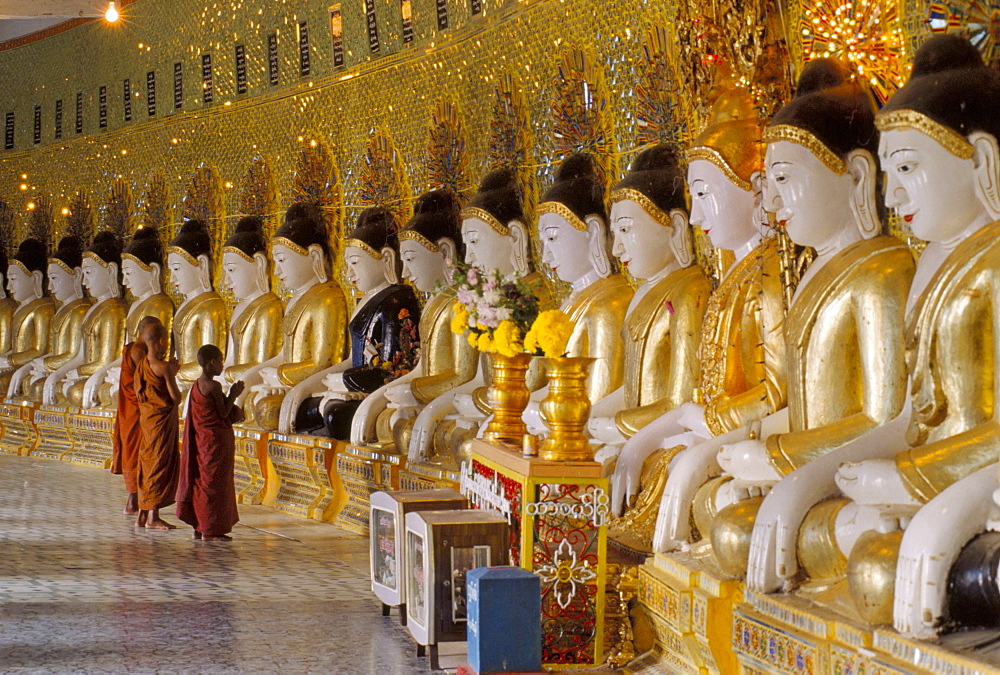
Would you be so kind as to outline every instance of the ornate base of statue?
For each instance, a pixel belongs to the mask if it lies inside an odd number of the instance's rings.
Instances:
[[[274,494],[273,506],[276,510],[301,517],[334,523],[337,514],[345,499],[342,488],[338,489],[336,480],[330,472],[335,454],[333,442],[325,438],[302,435],[269,433],[267,443],[267,452],[270,463],[274,468],[277,484],[267,491]]]
[[[16,455],[21,454],[28,454],[37,442],[38,435],[33,422],[34,411],[38,404],[25,400],[13,398],[0,399],[0,423],[4,435],[0,439],[0,452]]]
[[[79,409],[60,406],[52,406],[42,405],[35,408],[32,420],[37,432],[38,440],[30,452],[31,456],[50,459],[71,461],[75,444],[72,434],[71,416],[79,413]],[[110,462],[110,452],[108,458]]]
[[[267,454],[267,433],[257,430],[241,426],[234,426],[236,453],[236,460],[234,468],[234,479],[238,503],[273,506],[273,494],[269,503],[267,498],[269,494],[268,485],[277,485],[277,478]]]

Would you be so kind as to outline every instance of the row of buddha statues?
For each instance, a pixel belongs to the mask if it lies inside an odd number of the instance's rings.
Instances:
[[[667,144],[644,149],[608,194],[590,155],[565,157],[536,209],[540,259],[571,290],[559,306],[575,325],[566,354],[595,358],[586,386],[592,405],[589,435],[612,480],[613,536],[623,547],[646,552],[690,550],[706,555],[757,593],[841,584],[860,618],[920,636],[933,635],[946,616],[973,623],[998,615],[996,508],[1000,383],[1000,175],[1000,74],[986,67],[976,49],[963,38],[939,35],[917,51],[909,81],[878,111],[864,84],[837,59],[806,63],[793,98],[768,122],[761,121],[745,90],[717,90],[711,124],[683,152]],[[9,296],[0,301],[0,376],[9,396],[83,407],[113,405],[120,352],[142,316],[155,315],[171,329],[183,389],[198,375],[195,353],[203,343],[225,347],[227,381],[244,380],[248,425],[284,433],[318,433],[358,444],[394,447],[411,461],[456,466],[489,418],[490,359],[452,329],[451,261],[464,260],[479,270],[524,279],[545,307],[558,306],[532,258],[533,243],[515,173],[499,168],[487,174],[465,208],[445,189],[419,196],[411,219],[398,229],[390,212],[377,206],[363,211],[341,250],[346,277],[362,296],[352,312],[337,279],[329,234],[312,206],[293,205],[269,241],[260,218],[244,217],[219,253],[203,223],[187,221],[165,251],[155,230],[140,228],[123,250],[112,235],[100,232],[87,250],[65,238],[51,257],[34,239],[23,242],[6,268]],[[729,264],[715,286],[696,261],[691,226],[699,227]],[[546,434],[538,404],[546,390],[544,370],[535,363],[527,374],[532,397],[523,417],[531,433]],[[886,232],[886,209],[892,209],[926,247],[917,259],[908,244]],[[213,255],[221,254],[224,282],[238,300],[231,316],[212,285]],[[167,274],[183,300],[176,310],[161,286]],[[273,273],[291,294],[286,307],[270,287]],[[137,298],[125,307],[121,283]],[[413,289],[430,297],[420,306]]]

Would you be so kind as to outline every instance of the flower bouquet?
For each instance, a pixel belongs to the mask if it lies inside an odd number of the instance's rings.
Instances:
[[[456,294],[451,328],[454,333],[466,335],[470,345],[485,353],[496,353],[511,358],[524,351],[523,339],[539,315],[539,300],[520,277],[505,278],[497,271],[485,273],[471,266],[459,262],[453,269],[451,282]]]

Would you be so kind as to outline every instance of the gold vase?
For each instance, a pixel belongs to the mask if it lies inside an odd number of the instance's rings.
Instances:
[[[488,400],[493,416],[484,433],[485,440],[498,441],[520,448],[527,429],[522,419],[522,414],[529,401],[530,393],[526,384],[526,374],[532,358],[530,354],[520,353],[513,357],[507,357],[498,353],[492,354],[492,382],[487,393]]]
[[[584,430],[590,415],[591,405],[586,389],[586,381],[594,358],[584,357],[556,357],[543,359],[549,383],[548,395],[540,402],[541,415],[549,430],[549,434],[539,448],[540,459],[552,461],[593,461],[594,454]]]

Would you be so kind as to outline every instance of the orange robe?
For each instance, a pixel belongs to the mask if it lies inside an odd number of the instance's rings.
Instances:
[[[188,414],[186,420],[176,500],[176,516],[206,536],[219,536],[228,534],[239,519],[234,482],[235,439],[232,424],[220,417],[215,401],[201,393],[198,380],[190,389]]]
[[[178,436],[179,432],[178,403],[172,401],[164,378],[155,374],[146,357],[135,368],[135,391],[139,406],[139,414],[142,439],[138,454],[138,501],[140,510],[158,509],[174,504],[177,487],[179,460]]]
[[[142,438],[139,416],[139,406],[135,392],[134,380],[136,367],[131,360],[130,353],[134,343],[129,343],[123,348],[117,404],[117,411],[113,434],[113,454],[111,470],[113,474],[123,475],[127,492],[138,493],[137,475],[138,471],[138,453]]]

